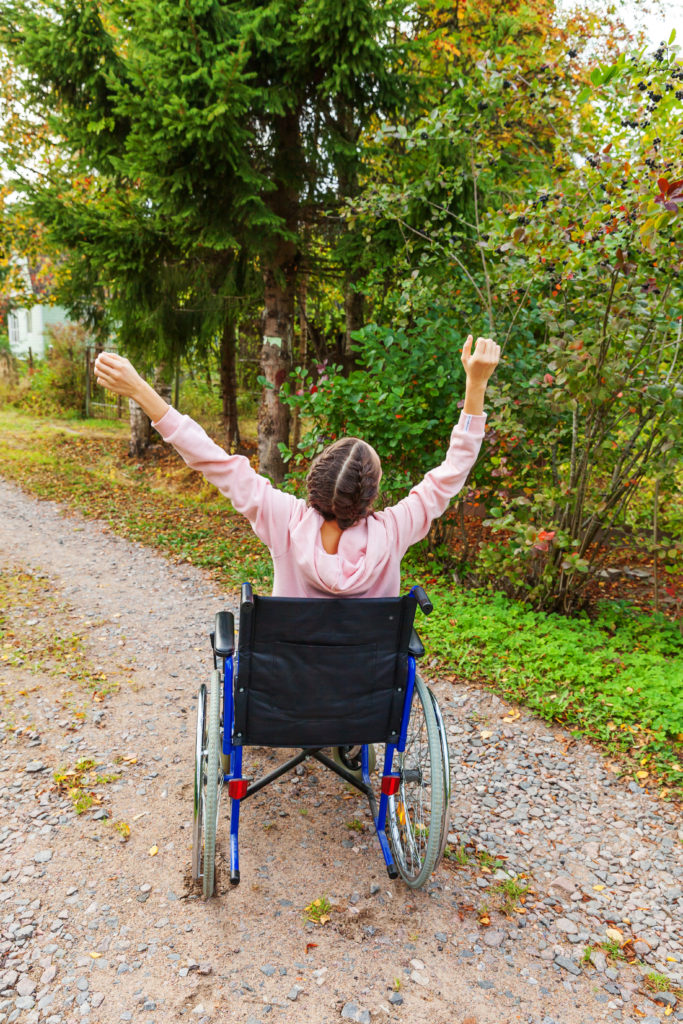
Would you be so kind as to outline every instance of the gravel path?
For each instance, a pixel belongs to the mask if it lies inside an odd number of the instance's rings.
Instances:
[[[683,982],[683,831],[674,809],[617,780],[593,750],[468,684],[434,683],[450,734],[454,781],[451,842],[462,848],[461,862],[443,863],[426,889],[416,893],[387,879],[365,806],[317,764],[272,786],[244,805],[241,835],[242,884],[206,904],[189,886],[195,694],[211,665],[206,631],[225,599],[207,575],[113,536],[105,529],[0,482],[0,569],[30,573],[38,595],[31,609],[5,610],[17,633],[66,625],[82,637],[89,671],[121,680],[109,696],[38,668],[41,652],[0,662],[3,725],[0,758],[0,1022],[38,1022],[262,1022],[407,1021],[423,1024],[574,1024],[683,1020],[683,1005],[674,992]],[[53,771],[87,759],[96,763],[98,803],[78,815],[68,794],[53,783]],[[532,890],[508,917],[499,910],[498,884],[521,874]],[[321,927],[305,921],[304,907],[323,894],[334,904],[330,922]],[[585,963],[584,950],[617,940],[634,963],[612,959],[599,947]],[[671,980],[656,1002],[643,977],[653,970]],[[246,760],[250,775],[267,766],[275,755],[258,749]],[[348,830],[354,818],[366,823],[364,832]],[[130,825],[128,841],[113,825]],[[479,923],[488,907],[490,925]]]

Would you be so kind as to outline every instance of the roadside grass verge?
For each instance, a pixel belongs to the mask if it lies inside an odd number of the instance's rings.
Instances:
[[[428,587],[436,612],[416,623],[440,674],[470,679],[594,742],[638,783],[673,799],[683,799],[683,638],[675,625],[662,616],[650,617],[620,602],[605,603],[596,619],[572,619],[535,612],[496,593],[454,590],[439,580]],[[185,466],[169,448],[161,447],[153,458],[139,463],[127,456],[127,425],[87,421],[50,422],[0,409],[0,473],[34,495],[62,502],[86,516],[103,520],[114,532],[206,569],[235,596],[243,580],[250,580],[258,591],[268,592],[273,581],[269,553],[226,499]],[[404,561],[404,587],[433,577],[433,568],[416,552]]]
[[[495,592],[447,590],[437,585],[428,590],[436,611],[428,618],[419,617],[418,628],[431,657],[438,658],[438,671],[451,672],[491,688],[509,700],[522,704],[547,721],[553,721],[599,745],[608,756],[615,758],[642,787],[662,786],[661,795],[683,798],[683,639],[676,625],[663,616],[651,617],[616,602],[604,603],[594,621],[586,616],[574,619],[534,611]]]

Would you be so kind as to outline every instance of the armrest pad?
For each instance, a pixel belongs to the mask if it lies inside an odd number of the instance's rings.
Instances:
[[[222,611],[216,614],[215,619],[214,652],[218,655],[225,657],[232,655],[234,652],[234,617],[233,613],[226,611]]]
[[[418,658],[422,657],[425,653],[425,649],[416,630],[413,627],[409,644],[409,652],[413,657]]]

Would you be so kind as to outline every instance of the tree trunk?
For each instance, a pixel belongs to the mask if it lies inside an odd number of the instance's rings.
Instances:
[[[240,440],[237,405],[236,344],[236,327],[233,313],[230,309],[226,314],[221,338],[220,359],[220,371],[223,423],[228,447],[239,446]]]
[[[140,457],[144,455],[150,443],[151,431],[151,421],[136,402],[129,398],[130,427],[129,456],[134,457]],[[170,384],[164,381],[165,364],[161,364],[155,368],[153,385],[154,389],[167,403],[171,402],[172,389]]]
[[[364,295],[353,287],[356,282],[353,275],[346,283],[345,312],[346,326],[344,344],[343,363],[347,372],[353,369],[355,364],[355,357],[352,346],[353,346],[352,332],[360,330],[364,322]]]
[[[150,421],[139,405],[133,400],[129,398],[130,427],[129,456],[136,458],[143,456],[148,448],[150,440]]]
[[[298,294],[299,312],[298,365],[305,367],[307,363],[308,324],[307,319],[307,299],[308,279],[305,275],[301,281]],[[299,408],[295,406],[292,417],[292,442],[291,449],[295,454],[299,447],[301,436],[301,420]]]
[[[284,479],[285,465],[278,447],[280,442],[288,445],[290,420],[289,408],[279,402],[279,392],[291,369],[292,328],[294,303],[291,277],[286,275],[285,281],[281,282],[282,274],[288,269],[281,263],[274,268],[269,268],[265,274],[265,308],[263,338],[260,360],[262,374],[270,386],[264,387],[258,417],[258,447],[260,472],[266,475],[276,484]]]
[[[263,341],[260,359],[262,374],[269,386],[264,387],[258,417],[258,443],[260,470],[276,484],[284,479],[285,465],[278,447],[278,443],[289,444],[290,409],[279,401],[280,389],[291,369],[294,307],[298,258],[297,245],[294,240],[300,230],[300,200],[295,183],[303,178],[305,170],[299,127],[300,111],[292,110],[275,120],[275,156],[273,164],[273,179],[278,185],[268,198],[271,210],[285,229],[264,259],[264,302]]]

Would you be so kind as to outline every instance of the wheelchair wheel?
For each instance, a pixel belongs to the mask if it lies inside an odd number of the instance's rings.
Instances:
[[[409,887],[420,888],[431,875],[442,852],[447,814],[447,797],[441,739],[432,695],[420,677],[416,676],[414,693],[404,752],[395,755],[400,776],[399,791],[389,797],[387,818],[389,835],[398,871]]]
[[[206,898],[213,895],[215,883],[215,860],[218,805],[223,775],[220,763],[221,738],[220,719],[221,675],[216,669],[212,674],[207,708],[207,695],[206,686],[202,685],[199,692],[196,740],[194,800],[193,852],[192,867],[194,880],[202,879],[203,894]]]
[[[208,739],[207,732],[207,687],[203,683],[198,694],[195,753],[194,788],[193,844],[192,857],[192,876],[195,881],[200,881],[202,874],[203,830],[205,811],[205,800],[204,781],[206,768],[205,763]]]
[[[350,772],[361,781],[362,777],[362,762],[361,745],[348,745],[344,746],[337,746],[332,748],[332,757],[335,762]],[[376,766],[376,752],[373,744],[368,744],[369,774],[372,774]]]
[[[437,859],[437,863],[441,860],[446,846],[449,828],[450,814],[451,781],[450,764],[450,754],[447,741],[446,731],[438,701],[432,691],[427,687],[431,699],[436,720],[439,737],[442,760],[444,795],[444,809],[441,830],[441,841],[439,853]]]

